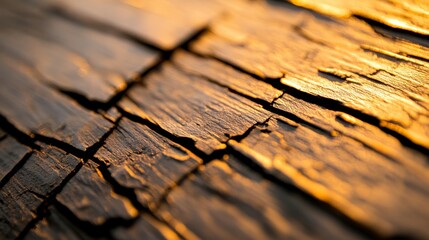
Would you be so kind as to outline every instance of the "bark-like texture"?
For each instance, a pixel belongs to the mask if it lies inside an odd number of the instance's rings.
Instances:
[[[352,139],[342,136],[329,136],[309,127],[285,120],[273,118],[263,127],[254,130],[240,144],[234,141],[230,143],[233,147],[251,159],[270,173],[287,183],[291,183],[308,192],[314,196],[333,205],[352,218],[374,227],[387,235],[398,231],[406,233],[417,233],[422,236],[426,236],[426,224],[429,220],[428,208],[422,207],[429,197],[429,189],[425,186],[429,183],[428,172],[424,164],[415,164],[410,158],[402,162],[396,162]]]
[[[105,145],[96,153],[95,157],[109,165],[108,170],[112,178],[123,187],[135,189],[138,201],[145,206],[157,203],[163,195],[166,190],[173,187],[183,176],[188,174],[200,164],[201,160],[193,154],[179,145],[166,138],[152,130],[148,127],[126,119],[120,122],[119,126],[106,141]]]
[[[221,87],[209,82],[198,76],[191,76],[170,64],[166,64],[156,73],[152,74],[145,79],[144,84],[133,89],[128,93],[129,99],[125,99],[119,103],[126,111],[152,121],[164,129],[179,137],[186,138],[195,143],[197,148],[207,154],[211,153],[215,150],[224,148],[224,144],[230,137],[244,134],[249,128],[258,123],[263,122],[271,115],[260,106]]]
[[[421,1],[378,1],[296,0],[284,1],[212,0],[208,1],[186,0],[76,0],[0,0],[0,239],[329,239],[427,239],[429,183],[428,165],[429,157],[429,43],[427,39],[427,6]]]
[[[22,131],[29,135],[36,134],[43,135],[64,142],[82,150],[85,150],[97,142],[112,125],[112,124],[100,116],[79,106],[73,101],[44,85],[36,79],[37,74],[29,68],[12,58],[2,55],[0,58],[0,65],[2,88],[0,88],[0,110],[1,114]]]
[[[244,9],[238,8],[228,17],[213,24],[212,33],[207,34],[192,45],[192,49],[202,54],[216,57],[261,77],[271,79],[278,79],[291,92],[299,94],[333,108],[346,108],[354,112],[374,118],[381,126],[396,132],[416,144],[429,149],[428,87],[426,79],[429,72],[427,57],[427,48],[381,37],[365,24],[354,19],[348,20],[335,20],[313,15],[305,11],[287,8],[276,5],[262,5],[258,5]],[[268,26],[265,21],[271,22]],[[412,57],[418,55],[417,59]]]
[[[64,178],[80,163],[79,159],[58,149],[47,146],[38,151],[33,153],[21,169],[19,169],[16,173],[0,190],[0,198],[1,204],[0,209],[1,213],[0,228],[3,238],[8,239],[17,237],[30,221],[35,218],[38,213],[37,210],[44,200],[55,188],[59,186]]]

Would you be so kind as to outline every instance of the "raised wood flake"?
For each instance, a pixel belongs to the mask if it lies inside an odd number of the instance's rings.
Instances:
[[[190,74],[203,77],[208,81],[212,82],[243,95],[248,98],[257,100],[266,106],[269,105],[271,110],[295,120],[314,127],[323,131],[327,134],[332,136],[341,134],[356,140],[378,152],[404,164],[418,166],[425,163],[428,159],[422,154],[404,146],[395,138],[385,133],[378,128],[362,121],[346,113],[339,111],[333,111],[320,106],[292,96],[288,94],[282,94],[282,92],[269,84],[256,79],[248,74],[244,74],[213,59],[200,57],[184,52],[178,52],[173,58],[173,63]]]

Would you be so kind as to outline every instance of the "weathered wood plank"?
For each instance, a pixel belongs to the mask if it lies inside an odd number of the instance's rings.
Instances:
[[[260,99],[270,103],[282,95],[282,91],[276,89],[270,85],[261,81],[257,80],[246,74],[241,73],[235,70],[231,67],[216,60],[198,57],[183,51],[177,51],[173,57],[172,62],[188,73],[201,76],[220,85],[228,88],[255,99]]]
[[[135,189],[136,194],[139,201],[142,205],[147,206],[158,202],[166,190],[174,186],[179,180],[197,167],[201,163],[200,159],[188,151],[164,137],[158,134],[146,126],[131,121],[127,119],[123,119],[116,130],[109,137],[102,148],[96,153],[95,157],[109,164],[108,170],[116,181],[122,186]]]
[[[0,89],[0,112],[5,117],[15,126],[22,131],[29,135],[34,133],[53,138],[71,145],[82,150],[86,149],[94,144],[114,125],[102,117],[80,107],[74,102],[55,91],[45,86],[37,80],[37,74],[33,71],[13,59],[0,55],[0,72],[2,72],[0,79],[2,86]]]
[[[274,102],[273,106],[276,108],[292,114],[302,119],[312,125],[325,131],[333,136],[342,135],[347,136],[360,142],[377,152],[384,155],[389,158],[402,164],[419,168],[428,161],[428,157],[403,145],[395,138],[385,133],[376,127],[361,121],[350,115],[340,111],[332,111],[286,94]]]
[[[225,148],[224,144],[230,137],[242,135],[250,128],[257,123],[263,122],[272,114],[264,110],[261,106],[230,92],[226,89],[209,82],[200,77],[190,75],[184,72],[170,64],[164,64],[159,71],[146,77],[144,85],[131,89],[128,95],[131,100],[125,99],[118,104],[123,108],[131,113],[153,121],[162,128],[177,136],[187,138],[195,142],[196,147],[207,154],[211,154],[214,150]]]
[[[89,236],[84,232],[76,226],[74,226],[72,222],[63,215],[60,212],[56,207],[51,206],[48,210],[47,216],[41,221],[32,229],[29,232],[24,238],[30,240],[44,240],[48,239],[53,240],[85,240],[94,239],[94,237]]]
[[[102,33],[73,23],[45,12],[38,14],[29,14],[25,15],[2,9],[0,13],[1,24],[0,45],[1,51],[11,54],[19,58],[35,70],[40,76],[40,80],[56,87],[62,90],[71,92],[85,96],[87,99],[102,102],[106,102],[118,92],[124,89],[127,83],[133,79],[139,72],[143,71],[154,64],[158,56],[155,51],[130,41],[111,34]]]
[[[80,170],[67,184],[57,196],[57,200],[66,207],[78,218],[82,221],[90,223],[94,225],[100,225],[104,224],[109,220],[114,220],[121,219],[128,220],[132,219],[138,215],[138,210],[134,208],[129,199],[126,198],[115,193],[110,185],[103,178],[96,165],[89,160]]]
[[[240,142],[233,141],[229,142],[236,150],[247,156],[271,174],[287,183],[295,185],[317,198],[334,206],[354,220],[379,231],[381,235],[388,236],[400,235],[402,234],[424,238],[428,237],[426,229],[429,222],[429,210],[426,206],[429,196],[429,176],[426,163],[410,164],[394,161],[366,147],[360,143],[341,135],[334,137],[325,134],[304,125],[300,125],[282,118],[273,118],[268,122],[266,127],[259,127],[255,129],[244,139]]]
[[[302,0],[287,0],[296,5],[314,10],[327,15],[343,18],[351,17],[353,15],[369,19],[391,27],[429,36],[429,25],[428,21],[429,15],[429,5],[428,1],[424,0],[403,1],[397,0],[383,1],[385,0],[367,0],[356,2],[352,0],[324,0],[320,1]]]
[[[52,4],[63,11],[76,16],[110,26],[158,47],[165,50],[171,50],[179,45],[188,38],[206,26],[211,19],[220,13],[220,5],[214,1],[182,0],[160,0],[158,1],[112,0],[105,1],[101,0],[79,0],[75,1],[59,0],[57,1],[52,1]]]
[[[292,8],[278,4],[266,5],[257,3],[250,7],[234,9],[230,16],[213,24],[212,32],[205,35],[192,45],[192,49],[202,54],[213,56],[235,65],[249,72],[265,78],[281,79],[282,84],[313,99],[327,99],[331,101],[330,105],[344,106],[371,116],[379,120],[381,125],[397,132],[417,144],[429,149],[429,126],[428,122],[429,89],[426,77],[429,73],[427,58],[428,49],[424,47],[392,40],[379,36],[368,26],[354,19],[341,21],[321,17],[302,10]],[[414,58],[415,55],[427,56],[422,58]]]
[[[283,111],[286,116],[292,117],[320,129],[331,135],[336,135],[341,134],[357,140],[379,152],[395,160],[407,165],[418,165],[427,161],[427,157],[402,145],[397,139],[385,133],[378,128],[357,119],[343,112],[330,110],[315,104],[310,103],[287,94],[280,96],[282,92],[269,84],[255,79],[248,75],[239,72],[224,64],[210,58],[199,57],[182,51],[175,54],[172,59],[173,63],[191,74],[204,77],[209,81],[213,82],[244,95],[252,99],[263,100],[266,105],[272,105],[272,110],[278,109]]]
[[[169,196],[166,203],[161,208],[159,214],[171,215],[175,220],[176,225],[182,224],[197,237],[203,239],[359,239],[360,237],[325,213],[310,204],[303,198],[291,192],[286,192],[282,189],[265,180],[256,173],[250,171],[244,166],[238,163],[234,156],[225,162],[216,160],[208,165],[197,174],[183,184],[181,188],[175,189]]]
[[[2,182],[4,177],[28,154],[30,153],[31,149],[28,147],[23,145],[18,142],[13,138],[5,133],[0,129],[0,182]]]
[[[71,173],[80,162],[80,160],[58,149],[44,145],[41,151],[35,151],[23,166],[0,190],[0,237],[3,239],[9,239],[17,237],[20,233],[32,219],[36,217],[36,210],[46,197],[64,180],[67,175]]]

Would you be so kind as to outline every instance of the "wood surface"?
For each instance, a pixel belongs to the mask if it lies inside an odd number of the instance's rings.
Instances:
[[[272,0],[183,0],[76,0],[0,0],[0,239],[428,239],[429,213],[429,40],[429,7],[425,0],[377,0],[373,1],[305,0],[276,1]]]

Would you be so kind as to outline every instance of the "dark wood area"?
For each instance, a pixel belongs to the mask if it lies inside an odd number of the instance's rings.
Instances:
[[[0,0],[0,239],[429,239],[429,2],[425,0],[287,0],[72,0]]]

